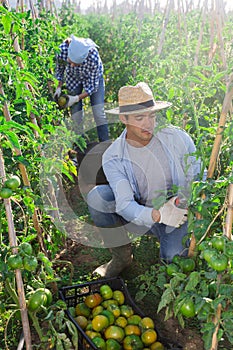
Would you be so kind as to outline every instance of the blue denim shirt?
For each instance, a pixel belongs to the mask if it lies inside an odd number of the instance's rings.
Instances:
[[[140,195],[137,183],[127,149],[126,144],[126,128],[122,133],[105,152],[103,156],[103,168],[107,179],[114,193],[116,204],[116,212],[130,222],[148,227],[151,227],[154,223],[152,216],[152,212],[153,208],[144,206],[140,204]],[[168,158],[171,171],[173,184],[182,189],[188,189],[194,179],[196,179],[201,172],[201,161],[195,156],[196,148],[192,139],[186,132],[173,126],[169,126],[157,132],[156,135],[160,141]]]

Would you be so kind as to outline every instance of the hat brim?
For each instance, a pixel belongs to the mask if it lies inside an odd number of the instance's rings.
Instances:
[[[111,114],[118,114],[116,115],[122,114],[127,115],[136,114],[140,114],[145,112],[156,111],[164,109],[172,106],[172,103],[164,101],[156,101],[154,106],[148,108],[138,109],[133,111],[121,112],[120,111],[119,107],[114,108],[109,110],[106,110],[106,113]]]

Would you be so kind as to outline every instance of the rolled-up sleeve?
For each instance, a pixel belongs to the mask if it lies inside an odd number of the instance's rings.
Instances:
[[[135,199],[134,193],[131,185],[125,174],[121,160],[117,159],[111,159],[107,160],[106,157],[103,160],[103,168],[108,181],[113,191],[115,197],[116,205],[116,213],[123,217],[126,221],[131,222],[137,225],[141,226],[145,226],[149,228],[154,224],[152,217],[152,212],[153,208],[147,207],[139,204]]]

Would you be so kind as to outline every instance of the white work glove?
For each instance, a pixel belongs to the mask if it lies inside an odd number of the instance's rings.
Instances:
[[[60,98],[61,92],[61,87],[58,87],[55,92],[53,96],[54,98],[54,100],[58,100],[59,96]]]
[[[172,197],[169,201],[164,204],[159,210],[160,214],[160,219],[159,223],[162,223],[169,226],[176,227],[176,228],[180,226],[186,222],[187,218],[188,210],[179,208],[175,205],[175,200],[176,202],[177,197]]]
[[[75,96],[67,95],[68,101],[66,105],[66,107],[70,107],[74,104],[79,102],[79,96],[77,95]]]

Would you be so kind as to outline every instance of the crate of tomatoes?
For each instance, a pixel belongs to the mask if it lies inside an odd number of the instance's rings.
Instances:
[[[74,323],[77,328],[79,336],[79,350],[89,349],[102,350],[163,350],[167,349],[160,340],[153,321],[150,317],[145,316],[132,299],[122,278],[118,277],[104,279],[98,280],[72,286],[62,287],[59,291],[60,298],[66,303],[67,307],[66,312],[70,320]]]

